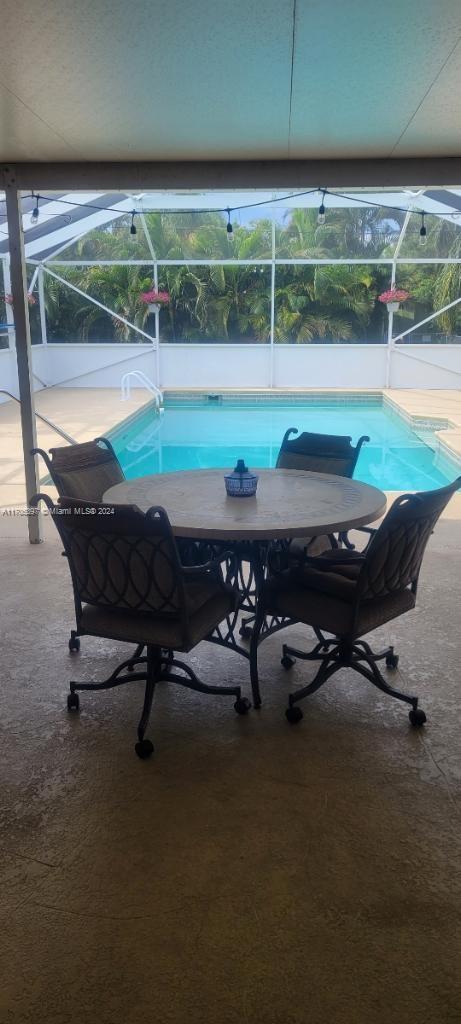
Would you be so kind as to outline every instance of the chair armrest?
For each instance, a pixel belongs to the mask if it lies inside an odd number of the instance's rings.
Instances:
[[[363,553],[349,554],[347,558],[337,558],[331,557],[325,558],[321,556],[306,556],[303,564],[307,565],[319,571],[326,572],[332,572],[336,571],[337,567],[343,567],[363,563],[365,557]]]
[[[205,563],[194,566],[181,566],[182,573],[186,580],[200,579],[207,575],[211,575],[224,583],[222,568],[222,561],[229,560],[235,563],[235,555],[232,550],[224,551],[218,556]]]
[[[33,448],[30,450],[30,454],[36,456],[40,456],[45,463],[49,472],[51,473],[52,467],[51,461],[47,452],[40,448]]]
[[[378,528],[371,527],[365,526],[357,527],[357,532],[363,532],[368,535],[368,539],[361,553],[364,554],[366,553],[371,542],[371,541],[376,533]]]

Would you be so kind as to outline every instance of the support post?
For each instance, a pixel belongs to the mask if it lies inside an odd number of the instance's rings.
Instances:
[[[46,311],[43,272],[43,267],[41,264],[38,269],[38,282],[39,304],[39,309],[41,329],[41,337],[43,346],[47,344],[47,330]]]
[[[158,389],[161,386],[160,381],[160,323],[159,316],[161,310],[157,309],[155,316],[156,349],[156,353],[155,357],[156,361],[156,382]],[[154,286],[156,291],[158,292],[158,264],[156,259],[154,265]]]
[[[385,386],[388,390],[391,386],[392,372],[392,356],[394,347],[393,334],[393,312],[389,310],[388,315],[387,347],[386,358],[386,382]]]
[[[14,313],[12,305],[9,309],[5,302],[5,308],[8,322],[13,326],[8,326],[8,346],[12,351],[15,347]],[[5,294],[11,293],[11,279],[10,274],[9,261],[7,257],[4,257],[3,262],[3,281]]]
[[[401,248],[414,207],[414,203],[412,203],[405,215],[401,230],[394,250],[392,263],[391,278],[391,288],[395,288],[396,277],[397,259],[400,255]],[[387,350],[386,367],[386,389],[390,388],[392,376],[392,358],[395,348],[395,340],[393,337],[393,318],[394,314],[391,310],[388,314]],[[424,189],[418,191],[418,196],[424,194]]]
[[[28,305],[28,297],[20,194],[13,179],[5,185],[6,204],[9,240],[10,259],[11,290],[13,298],[19,392],[24,464],[26,487],[26,501],[29,508],[32,496],[40,489],[35,459],[30,450],[37,446],[34,398],[32,380],[32,357]],[[42,542],[40,515],[28,515],[28,529],[30,543],[36,544]]]
[[[275,319],[275,274],[276,270],[275,265],[275,224],[274,213],[272,213],[271,242],[271,250],[272,254],[271,267],[271,292],[270,315],[270,359],[269,386],[272,390],[274,386],[274,341]]]

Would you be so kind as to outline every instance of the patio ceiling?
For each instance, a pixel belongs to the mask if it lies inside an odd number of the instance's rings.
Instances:
[[[461,15],[459,0],[391,0],[384,6],[376,0],[322,0],[261,0],[260,4],[223,0],[177,0],[166,5],[148,0],[82,0],[77,4],[53,0],[32,5],[26,0],[3,0],[0,37],[0,161],[112,161],[326,159],[459,156],[461,152],[461,104],[459,86]]]

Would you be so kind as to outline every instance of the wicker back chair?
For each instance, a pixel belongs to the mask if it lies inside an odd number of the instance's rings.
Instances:
[[[91,441],[58,447],[50,449],[51,460],[45,451],[37,448],[32,450],[32,454],[40,455],[44,460],[59,496],[63,496],[91,501],[101,501],[104,493],[107,489],[125,479],[124,474],[112,445],[107,438],[98,437]]]
[[[371,439],[366,435],[361,436],[354,449],[351,436],[332,435],[304,432],[295,437],[290,439],[290,435],[299,433],[297,428],[289,428],[284,435],[275,468],[292,469],[297,469],[314,472],[327,473],[352,478],[362,445]]]
[[[418,699],[391,688],[379,671],[376,662],[384,658],[389,669],[397,668],[398,660],[392,646],[377,654],[360,637],[414,608],[420,568],[427,543],[437,521],[452,496],[461,486],[460,477],[451,484],[433,491],[404,495],[397,498],[363,553],[354,555],[349,552],[328,552],[323,556],[310,559],[301,568],[289,570],[265,582],[260,597],[257,617],[252,637],[251,664],[254,701],[259,702],[257,662],[257,646],[264,615],[273,614],[310,625],[320,634],[319,641],[311,652],[306,653],[284,645],[282,663],[288,670],[294,663],[294,659],[319,660],[321,664],[313,681],[307,686],[290,695],[287,717],[291,723],[302,719],[302,710],[294,704],[318,689],[340,668],[351,667],[384,692],[413,705],[408,717],[413,725],[423,725],[427,717],[418,707]],[[335,639],[325,639],[324,632],[334,635]]]
[[[216,687],[203,684],[188,665],[173,658],[173,650],[187,652],[209,636],[218,624],[234,611],[237,593],[224,582],[219,561],[190,568],[181,565],[167,514],[162,507],[153,507],[145,515],[138,509],[130,506],[95,504],[65,497],[56,506],[47,495],[36,495],[33,504],[44,501],[52,515],[64,546],[72,578],[76,618],[76,637],[86,634],[139,644],[139,650],[146,646],[146,656],[135,655],[122,663],[104,683],[70,683],[68,710],[77,710],[79,706],[78,690],[106,689],[139,679],[146,679],[146,690],[143,712],[138,728],[137,755],[144,759],[153,752],[153,745],[144,738],[156,683],[163,679],[206,693],[234,695],[236,712],[245,714],[251,704],[241,697],[240,687]],[[145,667],[141,672],[132,670],[136,664]],[[178,668],[185,674],[177,675],[174,668]]]

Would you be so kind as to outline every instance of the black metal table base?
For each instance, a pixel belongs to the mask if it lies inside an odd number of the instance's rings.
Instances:
[[[204,541],[197,543],[188,551],[185,540],[180,543],[185,546],[181,551],[181,557],[198,558],[203,561],[223,555],[223,569],[226,582],[233,586],[239,593],[239,600],[235,611],[226,617],[206,639],[210,642],[239,654],[249,660],[249,650],[239,642],[238,636],[251,638],[251,624],[256,614],[258,595],[267,572],[269,549],[273,546],[271,541],[255,541],[227,542]],[[260,643],[270,635],[292,624],[295,620],[273,616],[267,616],[260,634]]]

